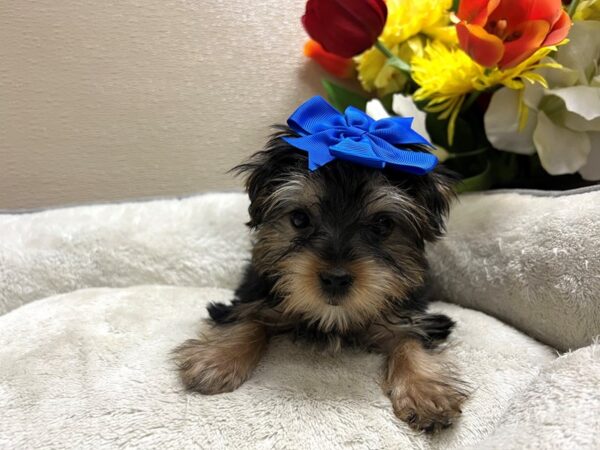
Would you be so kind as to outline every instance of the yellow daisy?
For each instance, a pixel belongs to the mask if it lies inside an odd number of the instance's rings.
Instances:
[[[388,15],[385,27],[379,39],[394,54],[409,64],[415,55],[422,55],[424,48],[430,39],[435,39],[449,44],[457,42],[455,27],[451,25],[449,11],[452,5],[452,0],[387,0]],[[356,57],[358,77],[364,89],[368,91],[377,90],[379,96],[402,90],[409,76],[385,64],[388,59],[377,49],[373,48]]]

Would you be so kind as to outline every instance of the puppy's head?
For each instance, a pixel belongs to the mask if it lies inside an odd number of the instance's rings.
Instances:
[[[285,314],[315,323],[324,331],[346,331],[365,324],[377,317],[394,300],[400,300],[422,285],[427,265],[424,255],[424,244],[439,237],[444,232],[444,221],[453,192],[453,177],[440,168],[424,176],[366,168],[346,161],[336,160],[312,172],[308,170],[307,154],[282,141],[281,137],[294,135],[289,129],[283,127],[272,137],[264,151],[257,153],[245,164],[238,167],[237,171],[246,175],[246,187],[251,201],[249,226],[257,232],[251,261],[258,272],[272,279]]]

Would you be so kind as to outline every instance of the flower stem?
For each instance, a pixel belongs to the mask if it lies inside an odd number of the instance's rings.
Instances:
[[[382,41],[378,40],[377,40],[374,45],[381,52],[388,58],[394,58],[395,56],[385,45]]]
[[[475,150],[471,151],[458,153],[448,152],[448,155],[446,159],[454,159],[466,157],[473,156],[486,153],[488,150],[488,148],[484,147],[483,148],[479,148]]]
[[[466,100],[463,105],[462,109],[463,111],[467,111],[478,98],[481,95],[482,91],[475,91],[471,92]]]
[[[569,17],[572,18],[575,13],[578,6],[580,2],[580,0],[572,0],[571,4],[569,5],[568,12]]]
[[[382,54],[388,58],[386,64],[392,67],[407,74],[410,74],[411,69],[410,65],[403,60],[392,53],[385,45],[381,40],[377,40],[374,45]]]

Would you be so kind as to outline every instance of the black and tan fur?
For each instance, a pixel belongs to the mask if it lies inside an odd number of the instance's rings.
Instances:
[[[337,160],[313,172],[308,171],[306,154],[285,143],[280,137],[294,134],[283,126],[263,150],[235,170],[246,176],[246,187],[251,201],[249,226],[254,230],[255,241],[251,261],[231,303],[209,305],[210,325],[201,338],[185,342],[175,353],[183,382],[187,388],[206,394],[214,394],[235,390],[249,377],[261,358],[271,336],[285,333],[336,351],[349,344],[386,355],[387,360],[382,383],[397,416],[417,429],[432,431],[448,426],[460,413],[461,404],[467,398],[461,384],[443,363],[437,347],[450,333],[454,323],[446,316],[427,312],[428,295],[427,264],[424,254],[425,242],[437,239],[444,233],[444,221],[452,195],[453,176],[441,167],[424,176],[376,170]],[[331,279],[338,283],[331,289]]]

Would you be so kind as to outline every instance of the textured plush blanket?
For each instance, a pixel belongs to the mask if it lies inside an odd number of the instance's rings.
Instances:
[[[539,340],[562,350],[575,349],[588,345],[600,332],[600,189],[595,188],[568,192],[557,196],[506,192],[463,196],[451,211],[447,237],[430,249],[430,259],[440,294],[461,305],[487,312],[520,329]]]
[[[240,194],[217,194],[178,200],[71,208],[24,215],[0,215],[0,306],[5,313],[0,320],[0,448],[340,448],[511,448],[599,448],[600,411],[600,347],[592,344],[557,358],[558,352],[485,314],[440,302],[433,307],[453,317],[459,323],[446,354],[474,389],[460,422],[435,437],[415,433],[393,416],[389,403],[376,383],[381,363],[379,356],[348,352],[336,357],[318,354],[284,339],[274,342],[253,378],[236,392],[209,397],[183,393],[168,354],[173,347],[198,332],[206,301],[230,298],[250,246],[245,227],[247,200]],[[491,246],[469,247],[469,241],[483,244],[462,228],[486,222],[476,214],[479,208],[497,206],[502,198],[478,195],[465,197],[453,214],[449,236],[441,250],[432,249],[435,270],[448,280],[448,291],[462,284],[462,296],[455,301],[468,301],[474,289],[489,292],[504,285],[461,279],[461,274],[478,273],[463,260],[450,260],[453,239],[463,257],[471,251],[474,264],[495,268],[497,251]],[[575,294],[567,300],[582,307],[555,309],[541,318],[554,321],[556,332],[550,337],[570,339],[560,325],[597,312],[597,294],[586,279],[578,280],[585,295]],[[507,295],[501,299],[513,302],[513,317],[520,328],[534,334],[541,324],[537,311],[555,300],[536,295],[531,302],[520,302]],[[544,214],[539,197],[525,196],[520,209],[511,211],[510,221],[518,223],[536,201],[538,214]],[[507,310],[492,294],[484,308],[491,312]],[[512,230],[488,224],[472,230],[487,231],[492,242],[496,232]],[[590,339],[599,322],[588,319],[583,339]],[[473,223],[456,211],[469,211],[470,205],[478,205]],[[528,257],[526,268],[537,270],[535,257]],[[448,262],[436,266],[436,252]],[[514,242],[503,251],[522,250]],[[593,215],[595,210],[582,208],[585,214]],[[568,231],[579,230],[575,220]],[[590,201],[587,193],[576,201]],[[511,261],[522,261],[516,253]]]
[[[397,448],[444,448],[475,444],[514,414],[513,400],[518,405],[543,370],[552,370],[555,352],[490,317],[461,307],[441,304],[434,306],[459,322],[447,354],[475,390],[465,406],[463,418],[451,429],[433,438],[414,432],[396,418],[377,382],[382,361],[377,355],[348,352],[333,357],[312,352],[284,339],[274,343],[252,378],[236,392],[209,397],[183,393],[169,353],[176,345],[197,333],[207,300],[226,300],[232,293],[223,289],[144,286],[119,289],[87,289],[39,300],[0,317],[0,448],[91,448],[110,447],[182,449],[198,447],[206,449],[257,448]]]
[[[68,208],[23,215],[0,215],[0,314],[33,300],[86,287],[120,287],[151,283],[184,286],[218,286],[234,288],[250,248],[248,233],[244,225],[247,220],[247,197],[242,194],[211,194],[183,199]],[[545,343],[561,350],[574,349],[590,344],[600,333],[600,192],[599,188],[572,192],[556,197],[514,192],[466,195],[453,205],[448,226],[448,236],[430,248],[429,256],[441,296],[461,305],[480,310],[497,317]]]

